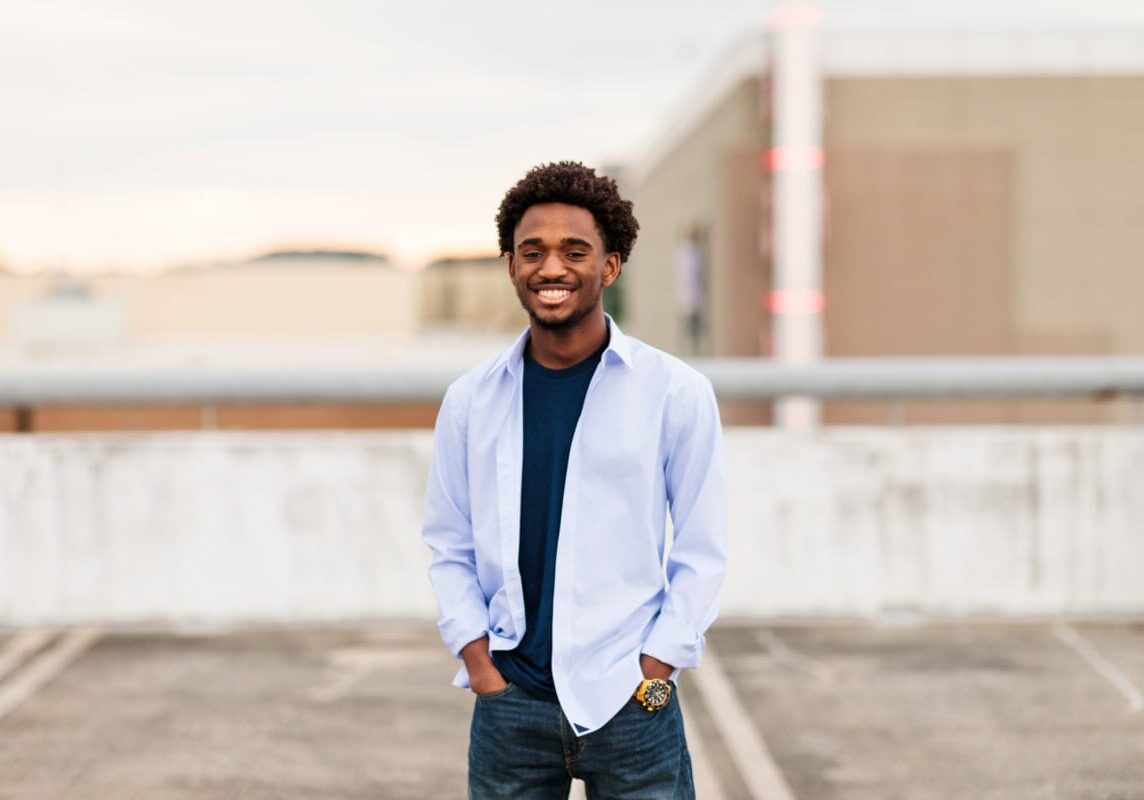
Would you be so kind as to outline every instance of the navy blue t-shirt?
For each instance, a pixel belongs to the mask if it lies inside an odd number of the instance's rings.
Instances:
[[[553,597],[556,557],[566,472],[571,443],[591,378],[606,347],[606,343],[584,361],[563,369],[545,368],[526,354],[524,361],[523,442],[519,550],[519,564],[525,609],[526,631],[515,650],[493,652],[494,663],[507,681],[515,684],[532,696],[557,702],[551,669]]]

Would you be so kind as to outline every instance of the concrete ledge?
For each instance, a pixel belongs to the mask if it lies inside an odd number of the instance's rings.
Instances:
[[[951,428],[829,429],[805,439],[763,429],[731,431],[728,443],[733,551],[723,603],[724,613],[744,615],[877,615],[900,612],[945,615],[1079,615],[1132,614],[1144,611],[1144,430],[1119,428]]]
[[[174,621],[293,622],[436,616],[426,577],[428,554],[419,541],[421,505],[432,438],[427,432],[194,433],[0,436],[0,624]],[[1144,430],[1108,428],[831,429],[801,437],[767,429],[728,429],[727,440],[731,482],[731,561],[722,609],[727,616],[869,616],[901,612],[942,615],[1138,614],[1144,612]]]

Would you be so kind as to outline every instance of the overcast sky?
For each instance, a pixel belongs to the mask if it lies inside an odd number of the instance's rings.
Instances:
[[[590,163],[639,162],[680,106],[733,43],[763,26],[771,3],[741,0],[620,0],[561,3],[516,0],[383,2],[379,0],[150,0],[146,2],[5,0],[0,9],[0,263],[16,270],[49,267],[154,269],[185,262],[242,256],[272,247],[351,247],[383,250],[410,264],[440,252],[490,249],[494,242],[492,218],[503,191],[532,164],[569,157]],[[826,18],[853,22],[1000,25],[1144,24],[1144,0],[960,2],[917,0],[825,1]]]

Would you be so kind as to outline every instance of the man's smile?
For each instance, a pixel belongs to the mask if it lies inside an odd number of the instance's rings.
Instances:
[[[560,286],[541,286],[532,290],[539,298],[542,304],[549,306],[555,306],[560,304],[572,294],[574,288],[562,285]]]

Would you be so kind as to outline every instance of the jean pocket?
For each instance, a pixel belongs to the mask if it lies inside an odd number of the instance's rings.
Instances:
[[[476,696],[478,700],[494,700],[505,696],[512,692],[515,688],[514,684],[510,682],[501,689],[485,693],[477,693]]]

